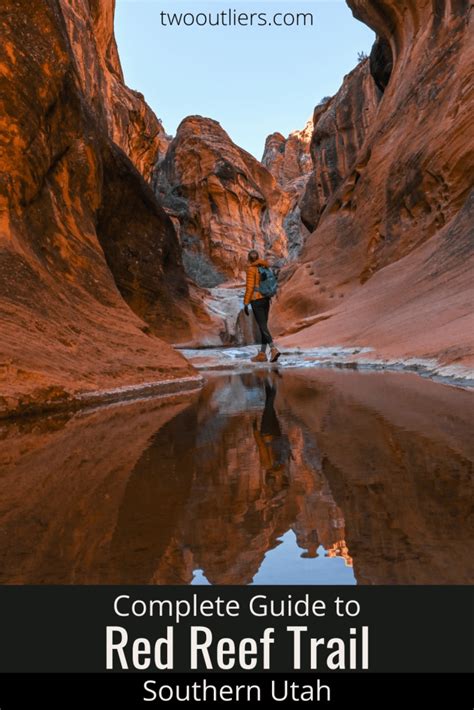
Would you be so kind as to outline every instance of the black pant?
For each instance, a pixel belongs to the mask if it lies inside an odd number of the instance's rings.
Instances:
[[[258,299],[251,301],[252,310],[256,321],[260,330],[262,347],[273,342],[272,337],[268,328],[268,322],[270,303],[270,298],[266,297],[264,298]]]

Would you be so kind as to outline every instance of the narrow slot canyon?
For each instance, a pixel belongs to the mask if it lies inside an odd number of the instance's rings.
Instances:
[[[369,56],[361,55],[334,95],[319,100],[315,87],[303,85],[309,112],[288,136],[274,130],[261,145],[261,161],[239,145],[215,118],[189,114],[171,136],[139,91],[126,86],[114,32],[115,0],[3,0],[0,15],[0,430],[0,571],[2,584],[469,584],[474,578],[469,552],[474,536],[469,506],[472,495],[472,400],[474,380],[474,176],[472,6],[465,0],[398,0],[346,0],[355,18],[370,27],[376,39]],[[242,310],[249,250],[267,259],[278,276],[278,291],[271,303],[269,327],[282,354],[278,362],[253,363],[261,338],[255,319]]]
[[[248,345],[257,339],[256,326],[240,314],[246,253],[256,247],[279,271],[279,292],[272,306],[270,325],[283,350],[293,353],[321,348],[353,350],[355,364],[408,365],[462,381],[472,379],[473,348],[472,337],[472,88],[468,76],[473,52],[469,2],[445,3],[433,13],[432,2],[410,3],[402,16],[393,2],[348,1],[355,17],[371,26],[377,36],[373,49],[345,78],[339,91],[316,106],[312,118],[287,137],[275,132],[266,141],[261,162],[233,142],[222,126],[211,118],[188,116],[172,138],[138,92],[126,87],[114,38],[114,0],[98,2],[49,0],[41,5],[6,2],[1,18],[5,40],[2,47],[2,247],[0,252],[2,345],[0,413],[4,416],[78,404],[78,396],[194,376],[195,368],[172,345],[189,348]],[[28,56],[21,49],[27,42],[35,48]]]

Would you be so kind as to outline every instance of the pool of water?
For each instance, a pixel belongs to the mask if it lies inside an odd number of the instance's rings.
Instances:
[[[147,400],[66,416],[20,421],[0,427],[0,583],[261,584],[461,584],[473,582],[472,466],[474,457],[472,429],[473,393],[402,373],[365,373],[319,369],[273,370],[207,375],[203,391],[166,400]]]

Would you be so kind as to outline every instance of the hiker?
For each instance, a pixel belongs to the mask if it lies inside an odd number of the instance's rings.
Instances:
[[[251,250],[248,254],[248,263],[246,281],[246,288],[244,300],[244,314],[249,315],[249,308],[250,304],[261,335],[261,348],[259,353],[251,358],[251,362],[267,362],[266,349],[270,346],[270,362],[276,362],[281,354],[275,346],[268,327],[268,321],[271,297],[276,293],[276,279],[269,266],[268,262],[260,258],[257,250]],[[263,274],[268,280],[264,285]]]

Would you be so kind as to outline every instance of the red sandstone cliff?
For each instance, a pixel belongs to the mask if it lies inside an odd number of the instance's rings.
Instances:
[[[370,71],[368,59],[359,64],[355,69],[344,78],[344,82],[337,94],[325,103],[316,107],[313,116],[314,129],[311,137],[310,150],[312,161],[312,170],[300,203],[302,220],[309,231],[314,231],[329,198],[348,175],[356,160],[358,152],[364,141],[368,130],[376,114],[381,93],[377,88]]]
[[[89,20],[84,2],[66,3],[50,0],[40,3],[6,0],[2,5],[0,59],[1,104],[0,119],[0,319],[2,336],[0,348],[0,414],[60,404],[78,392],[130,385],[191,374],[192,368],[179,354],[147,332],[153,329],[171,337],[188,326],[180,306],[188,297],[174,228],[142,177],[118,145],[131,150],[130,156],[138,166],[151,165],[157,148],[155,138],[140,151],[142,117],[153,122],[144,104],[137,112],[128,110],[131,102],[140,100],[122,85],[112,32],[113,1],[92,4]],[[105,86],[107,101],[100,101]],[[147,317],[151,326],[145,326],[142,317]],[[138,316],[126,305],[124,296]]]
[[[275,315],[282,328],[295,325],[303,330],[288,340],[303,345],[346,343],[374,346],[382,356],[435,358],[444,363],[468,364],[474,362],[472,281],[474,249],[471,235],[473,215],[472,181],[474,136],[472,131],[473,89],[471,77],[474,49],[468,2],[406,2],[402,8],[392,0],[375,3],[367,0],[348,0],[356,16],[371,26],[381,36],[370,63],[375,84],[384,91],[376,112],[373,103],[365,105],[372,117],[352,161],[321,196],[313,191],[311,220],[318,226],[307,241],[299,267],[286,273],[287,281]],[[328,178],[327,157],[315,145],[316,166],[314,183],[320,178]],[[336,136],[324,138],[325,146],[336,143],[339,129],[335,124],[327,126]],[[341,163],[339,152],[332,162],[337,168]]]
[[[311,172],[312,166],[310,152],[310,146],[313,133],[313,120],[310,119],[302,130],[294,130],[286,139],[281,133],[274,133],[267,137],[262,159],[262,163],[274,176],[282,187],[286,187],[288,183],[302,177]]]
[[[158,164],[155,177],[155,188],[161,202],[175,217],[180,227],[180,238],[188,273],[200,284],[206,286],[214,285],[229,278],[239,277],[245,267],[248,249],[257,248],[263,255],[278,258],[287,256],[287,242],[282,221],[289,208],[288,198],[269,171],[251,155],[235,145],[217,121],[199,116],[190,116],[181,123],[164,160]]]
[[[166,152],[170,139],[159,120],[145,102],[143,95],[130,89],[125,85],[114,33],[114,20],[115,0],[60,0],[61,9],[66,22],[66,28],[76,60],[76,67],[82,91],[96,112],[105,123],[108,131],[113,140],[128,156],[146,180],[150,180],[153,168],[157,161]]]
[[[283,216],[283,224],[286,235],[288,247],[288,255],[291,260],[297,259],[308,233],[307,229],[301,219],[301,198],[305,191],[312,169],[312,164],[310,152],[310,145],[313,132],[313,121],[311,118],[302,130],[295,130],[285,139],[283,135],[279,133],[271,134],[266,140],[262,162],[274,176],[279,184],[287,193],[289,200],[287,211]]]
[[[307,345],[347,343],[374,346],[383,357],[431,356],[445,363],[472,363],[472,210],[473,138],[471,125],[473,44],[468,2],[407,2],[403,13],[394,1],[349,0],[355,14],[379,34],[372,56],[349,74],[337,96],[315,111],[311,151],[313,171],[307,174],[308,127],[286,139],[276,133],[268,139],[264,159],[268,169],[234,144],[216,121],[192,116],[183,122],[171,147],[162,126],[140,96],[124,86],[113,30],[114,0],[47,0],[40,5],[6,0],[2,8],[0,151],[0,322],[3,335],[0,354],[1,414],[61,403],[76,393],[189,374],[190,365],[153,335],[180,341],[216,327],[212,316],[204,318],[199,295],[189,294],[174,226],[147,185],[158,159],[155,183],[180,234],[188,270],[215,281],[239,275],[247,250],[254,246],[275,257],[295,256],[301,246],[299,212],[312,231],[299,263],[286,269],[284,288],[272,314],[281,331],[300,331],[286,342]]]

